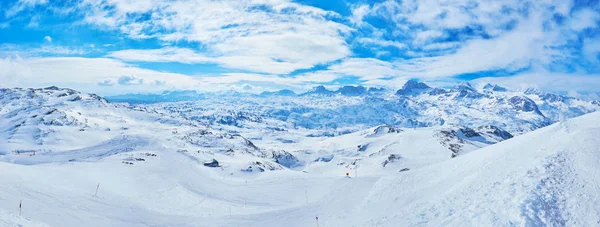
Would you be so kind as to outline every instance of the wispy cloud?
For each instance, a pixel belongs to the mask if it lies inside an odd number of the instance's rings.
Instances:
[[[48,42],[49,43],[37,46],[27,46],[12,44],[4,44],[0,45],[0,57],[7,56],[11,56],[17,55],[23,57],[34,57],[42,55],[82,55],[87,53],[91,50],[81,47],[70,47],[52,44]],[[49,36],[47,37],[51,40]]]
[[[269,73],[289,73],[298,69],[304,69],[349,56],[351,52],[342,35],[353,30],[349,26],[326,19],[339,16],[327,11],[286,1],[229,1],[225,2],[203,1],[157,1],[140,2],[122,1],[99,2],[85,1],[79,7],[90,10],[84,14],[86,23],[110,29],[116,29],[133,39],[155,38],[168,42],[184,41],[199,42],[206,48],[205,55],[219,58],[218,62],[224,66]],[[166,59],[197,62],[202,57],[194,53],[175,53],[173,48],[165,50],[145,51],[136,53],[137,57],[149,57],[149,55],[172,55],[168,57],[154,57],[153,60],[162,61]],[[131,51],[127,53],[113,53],[117,57],[130,57],[135,53]],[[147,20],[138,20],[142,15],[153,15]],[[184,55],[191,57],[191,61],[180,58]],[[180,52],[185,50],[175,50]]]
[[[80,89],[91,92],[97,92],[102,94],[111,93],[160,91],[166,89],[196,89],[200,88],[197,80],[189,76],[173,73],[162,72],[139,68],[113,59],[99,58],[60,57],[28,58],[27,59],[8,57],[0,60],[0,79],[3,83],[3,87],[41,87],[57,85]],[[156,81],[163,81],[162,87],[158,87]],[[110,92],[101,86],[111,86]]]
[[[4,13],[6,18],[9,18],[15,15],[24,10],[36,7],[38,5],[44,5],[48,3],[48,0],[19,0],[11,7],[6,9]]]
[[[133,76],[122,76],[118,78],[118,84],[123,85],[140,85],[144,83],[144,81],[142,78],[138,78]]]

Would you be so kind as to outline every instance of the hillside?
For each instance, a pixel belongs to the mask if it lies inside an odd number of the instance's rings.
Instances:
[[[560,225],[593,226],[599,221],[597,172],[593,165],[599,161],[600,113],[592,113],[516,136],[493,125],[448,125],[408,128],[391,125],[379,125],[339,135],[320,134],[329,130],[273,126],[262,121],[247,121],[239,126],[201,122],[176,114],[168,114],[150,107],[108,103],[101,98],[66,89],[48,88],[44,89],[4,89],[0,98],[3,142],[0,147],[0,185],[9,185],[0,189],[0,210],[6,214],[0,221],[7,223],[44,223],[54,226],[75,226],[83,222],[93,226],[145,226],[149,225],[202,226],[301,226],[314,225],[318,215],[321,226],[363,226],[520,225]],[[23,217],[17,218],[19,200],[23,200]],[[36,131],[48,132],[36,136]],[[212,168],[214,158],[219,161]]]

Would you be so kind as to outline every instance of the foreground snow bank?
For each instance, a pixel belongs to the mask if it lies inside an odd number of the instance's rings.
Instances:
[[[47,227],[48,225],[38,222],[34,221],[18,216],[18,207],[15,207],[15,212],[17,213],[13,213],[0,209],[0,226],[5,226],[9,227],[16,226],[39,227]]]
[[[476,151],[457,158],[379,179],[364,197],[346,197],[342,195],[361,190],[358,187],[369,187],[369,185],[354,185],[343,191],[339,191],[312,210],[295,210],[286,215],[289,219],[280,223],[294,223],[293,219],[306,219],[305,211],[321,214],[320,222],[328,221],[328,226],[584,226],[600,226],[600,169],[596,167],[600,161],[600,113],[594,113],[550,126]],[[330,201],[349,200],[356,204],[349,215],[330,210]],[[340,207],[338,211],[347,211]]]

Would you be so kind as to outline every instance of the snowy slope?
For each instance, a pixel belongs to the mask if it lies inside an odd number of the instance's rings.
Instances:
[[[268,151],[257,147],[249,140],[238,134],[214,130],[197,122],[174,116],[167,116],[140,109],[112,104],[101,98],[92,94],[85,94],[73,90],[51,87],[42,89],[0,89],[0,142],[0,161],[31,165],[43,163],[61,163],[79,161],[93,162],[114,155],[144,149],[160,149],[187,154],[188,158],[200,163],[214,158],[229,159],[235,154],[278,168],[282,168],[270,159]],[[242,168],[247,168],[249,160],[241,159],[235,161]],[[132,162],[128,158],[123,162]]]
[[[597,171],[593,167],[599,160],[600,113],[592,113],[515,137],[489,120],[480,120],[467,114],[456,117],[473,120],[468,124],[447,124],[416,128],[391,125],[308,128],[300,127],[287,120],[261,114],[264,100],[256,98],[253,111],[225,111],[217,104],[201,107],[198,102],[145,105],[110,104],[98,96],[53,87],[42,89],[2,89],[0,95],[0,201],[0,224],[23,225],[80,226],[82,222],[89,226],[313,226],[318,215],[320,226],[424,226],[465,225],[469,226],[542,225],[547,224],[583,226],[597,226],[599,210]],[[326,99],[322,95],[287,96],[291,102],[305,102],[304,106],[316,107],[323,105],[349,110],[346,104],[359,105],[368,97],[345,87],[342,91],[353,96],[343,96],[335,92]],[[503,105],[522,114],[508,120],[540,115],[527,99],[516,99]],[[213,159],[219,160],[218,167],[208,167],[203,164]],[[23,217],[18,217],[18,203],[23,200]],[[431,88],[418,85],[412,92],[422,92]],[[538,111],[545,116],[546,107],[538,107]],[[98,196],[93,196],[99,183]],[[291,103],[290,110],[298,107]],[[316,113],[311,109],[306,115]]]
[[[64,164],[23,165],[0,163],[0,184],[10,186],[0,188],[0,206],[12,216],[16,213],[19,200],[23,200],[24,218],[40,221],[56,226],[75,226],[85,223],[89,226],[144,226],[148,225],[169,226],[306,226],[315,225],[317,215],[321,226],[424,226],[465,225],[473,226],[544,225],[594,226],[598,223],[600,211],[598,169],[594,168],[600,159],[597,148],[600,143],[597,138],[600,133],[600,115],[594,113],[514,138],[455,158],[405,171],[378,175],[361,172],[357,178],[342,178],[344,167],[338,167],[339,174],[282,170],[258,175],[239,172],[231,168],[217,169],[200,166],[180,153],[157,150],[145,150],[159,155],[137,165],[122,165],[119,156],[134,155],[141,151],[120,154],[92,162],[75,162]],[[98,196],[94,196],[97,183],[101,183]]]
[[[321,223],[325,223],[329,226],[530,226],[596,226],[600,224],[600,171],[596,166],[600,161],[600,154],[598,148],[600,144],[600,112],[588,115],[547,127],[476,151],[460,157],[421,168],[382,177],[372,184],[368,180],[348,179],[342,189],[333,187],[327,198],[308,208],[298,208],[275,212],[265,216],[265,220],[257,225],[272,223],[301,223],[311,216],[319,215]],[[337,201],[349,201],[342,207],[331,207]],[[290,226],[302,226],[305,224],[296,224]]]
[[[47,227],[48,225],[34,221],[18,216],[18,214],[11,213],[0,209],[0,226],[21,226],[42,227]]]

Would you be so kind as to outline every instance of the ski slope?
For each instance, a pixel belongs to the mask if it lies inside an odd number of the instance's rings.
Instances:
[[[425,165],[416,165],[408,171],[398,172],[402,162],[385,172],[359,168],[359,177],[346,178],[342,175],[349,170],[344,166],[316,164],[304,171],[289,169],[259,173],[239,171],[238,167],[207,168],[185,154],[149,144],[89,161],[20,163],[0,162],[0,220],[1,224],[32,226],[46,224],[52,226],[122,226],[315,226],[317,215],[320,226],[561,226],[597,226],[600,220],[600,171],[596,166],[600,161],[598,150],[600,143],[600,113],[592,113],[457,156]],[[131,157],[145,157],[145,161],[129,165],[123,164],[121,160]],[[18,218],[18,203],[23,200],[23,216]],[[97,184],[100,183],[98,194],[94,196]],[[158,156],[145,156],[149,152]]]
[[[460,157],[421,168],[379,178],[374,184],[358,179],[348,179],[345,189],[334,191],[317,204],[307,209],[304,207],[280,211],[267,215],[264,220],[256,226],[284,223],[288,226],[306,226],[301,222],[308,218],[309,214],[319,215],[321,223],[327,223],[327,226],[596,226],[600,224],[600,171],[596,166],[600,161],[600,153],[598,149],[600,142],[600,113],[593,113],[581,117],[544,128],[470,153]]]

